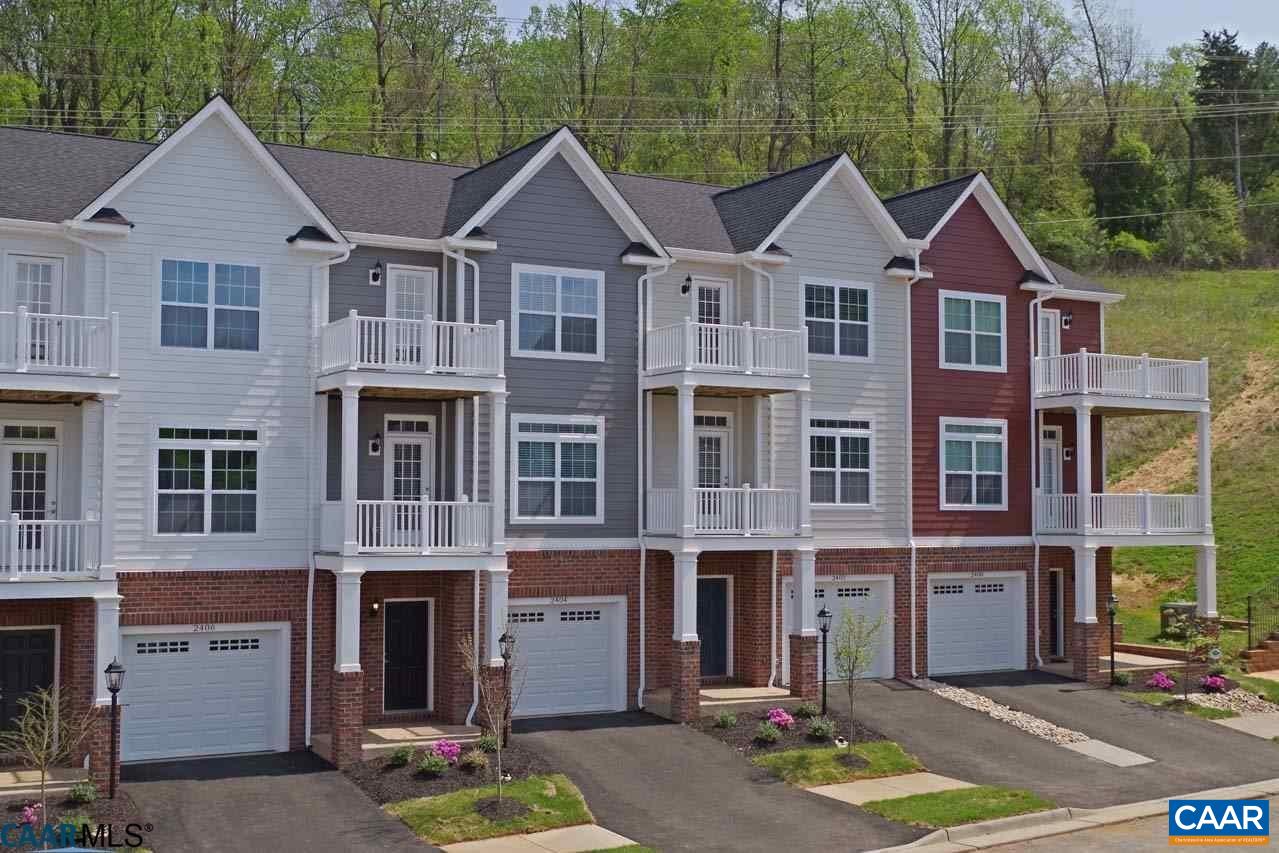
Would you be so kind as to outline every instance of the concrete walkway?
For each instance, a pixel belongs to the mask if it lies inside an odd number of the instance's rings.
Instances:
[[[810,792],[854,805],[860,805],[870,802],[971,787],[975,787],[970,783],[928,772],[919,772],[895,776],[826,785],[809,788]]]
[[[596,825],[587,824],[579,826],[566,827],[523,835],[516,835],[448,845],[441,848],[449,853],[549,853],[583,853],[587,851],[608,850],[635,844],[629,839]]]
[[[1262,713],[1246,714],[1231,718],[1215,720],[1215,722],[1227,728],[1257,737],[1271,740],[1279,737],[1279,713]]]

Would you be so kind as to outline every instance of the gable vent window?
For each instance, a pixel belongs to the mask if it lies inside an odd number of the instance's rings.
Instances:
[[[138,642],[135,649],[137,654],[181,654],[190,652],[189,641],[185,640],[178,641],[150,641]]]
[[[566,610],[561,612],[560,617],[560,622],[578,622],[601,621],[602,617],[600,609],[592,610]]]
[[[252,637],[250,638],[235,638],[210,640],[208,646],[209,652],[250,651],[260,650],[260,638]]]

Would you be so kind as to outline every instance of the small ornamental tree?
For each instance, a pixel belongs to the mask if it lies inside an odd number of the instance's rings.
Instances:
[[[507,664],[507,668],[500,681],[482,676],[485,663],[476,647],[473,637],[468,634],[459,639],[459,649],[466,666],[478,679],[480,704],[496,746],[494,753],[498,795],[499,802],[503,793],[503,779],[502,758],[503,750],[508,744],[508,737],[514,710],[523,691],[525,676],[521,662],[517,654],[517,645],[514,632],[508,624],[507,634],[510,638],[511,658]]]
[[[1191,664],[1202,656],[1202,647],[1201,640],[1206,636],[1205,623],[1193,614],[1181,613],[1174,618],[1169,633],[1180,638],[1185,653],[1182,683],[1183,691],[1183,700],[1188,700]]]
[[[90,710],[78,710],[70,694],[55,687],[38,689],[17,701],[21,711],[12,730],[0,732],[0,751],[13,756],[20,762],[40,772],[40,815],[47,816],[47,782],[49,774],[54,768],[72,761],[93,724],[93,716]]]
[[[850,755],[855,736],[855,696],[860,681],[870,670],[877,651],[879,638],[884,626],[884,617],[881,612],[873,618],[846,608],[842,613],[839,623],[835,629],[835,668],[837,676],[844,681],[848,698],[850,722],[847,748]]]

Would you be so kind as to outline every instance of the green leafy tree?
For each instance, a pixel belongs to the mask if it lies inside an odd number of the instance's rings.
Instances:
[[[1248,245],[1241,228],[1241,213],[1236,203],[1231,186],[1218,177],[1203,177],[1196,185],[1191,211],[1166,218],[1166,234],[1160,245],[1159,256],[1168,263],[1176,266],[1196,268],[1220,268],[1241,261]]]
[[[1119,141],[1109,152],[1107,162],[1102,168],[1103,182],[1098,194],[1100,209],[1106,212],[1101,226],[1113,235],[1123,231],[1149,241],[1156,240],[1162,233],[1164,222],[1163,213],[1169,209],[1171,198],[1169,177],[1163,164],[1155,158],[1148,144],[1134,136],[1127,136]]]

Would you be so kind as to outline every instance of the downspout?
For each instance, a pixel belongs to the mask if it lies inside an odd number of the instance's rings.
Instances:
[[[910,636],[911,678],[918,678],[917,650],[917,546],[914,534],[913,519],[913,377],[911,286],[922,278],[921,262],[922,249],[913,249],[912,254],[914,265],[914,273],[906,284],[904,345],[905,349],[905,469],[906,519],[908,540],[910,575]]]
[[[1033,547],[1034,654],[1037,668],[1042,668],[1044,664],[1041,654],[1042,637],[1039,588],[1040,580],[1041,545],[1038,530],[1038,488],[1039,482],[1038,445],[1041,439],[1035,410],[1036,348],[1039,307],[1056,295],[1058,288],[1053,288],[1035,297],[1028,305],[1028,349],[1031,367],[1029,389],[1029,414],[1031,490],[1031,532]]]
[[[472,701],[465,719],[465,725],[471,726],[479,703],[479,693],[480,661],[482,656],[478,653],[480,632],[480,570],[476,568],[473,572],[473,616],[472,645],[475,652],[475,667],[473,673]]]
[[[639,537],[639,584],[638,607],[639,672],[636,702],[640,709],[644,709],[644,696],[646,689],[646,513],[646,442],[650,437],[645,434],[645,404],[646,396],[643,385],[646,353],[646,332],[649,318],[645,310],[646,302],[645,295],[654,277],[665,274],[675,262],[666,259],[660,268],[651,265],[639,279],[637,291],[637,530]]]

